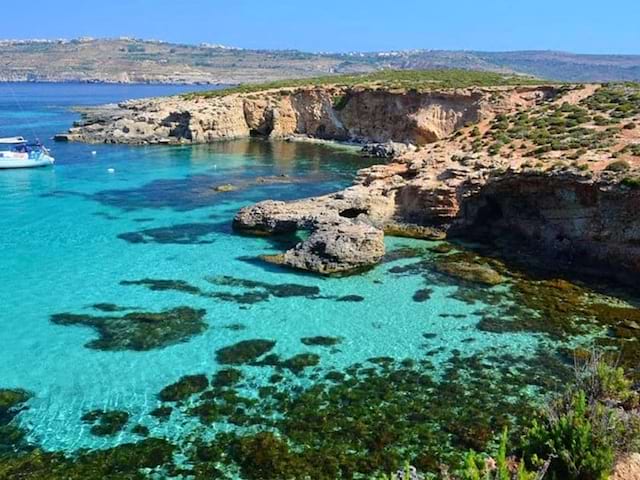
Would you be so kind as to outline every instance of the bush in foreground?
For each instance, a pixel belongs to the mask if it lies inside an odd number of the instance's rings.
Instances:
[[[640,396],[624,373],[623,369],[612,364],[603,354],[593,353],[581,361],[575,361],[575,380],[564,393],[549,402],[548,406],[540,411],[522,439],[521,449],[511,449],[522,452],[522,457],[508,456],[507,431],[503,432],[498,452],[494,457],[472,451],[467,454],[464,469],[452,475],[448,474],[446,466],[441,467],[440,479],[445,480],[576,480],[607,480],[613,471],[615,463],[632,452],[640,452]],[[382,476],[379,480],[417,480],[425,478],[410,466],[390,476]]]
[[[523,446],[525,458],[533,465],[539,465],[542,460],[550,459],[548,478],[560,480],[604,480],[609,477],[617,460],[626,454],[640,449],[640,414],[638,410],[639,398],[638,393],[632,390],[631,381],[626,378],[622,369],[607,362],[603,355],[595,354],[576,366],[576,381],[563,395],[551,402],[546,410],[541,413],[525,436]]]

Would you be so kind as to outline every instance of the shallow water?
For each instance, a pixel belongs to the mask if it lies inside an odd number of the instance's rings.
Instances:
[[[131,424],[145,424],[153,434],[179,440],[197,423],[178,414],[162,424],[148,415],[159,404],[157,393],[186,374],[212,374],[219,370],[214,351],[246,339],[275,339],[274,352],[285,358],[308,351],[321,355],[317,375],[381,356],[422,359],[428,351],[437,375],[456,352],[464,358],[482,352],[533,356],[543,343],[548,349],[552,342],[535,333],[491,333],[476,329],[484,305],[453,298],[459,284],[426,275],[396,275],[388,270],[434,256],[427,249],[432,243],[403,239],[386,239],[389,252],[406,247],[420,249],[418,254],[390,261],[360,276],[345,278],[319,278],[261,264],[255,257],[282,247],[270,239],[235,235],[229,226],[235,212],[242,206],[266,198],[291,199],[329,192],[348,184],[356,170],[369,164],[350,151],[318,145],[238,141],[203,147],[138,147],[66,144],[51,145],[57,162],[54,168],[0,172],[0,286],[0,388],[25,388],[35,395],[18,419],[31,441],[49,450],[75,451],[80,448],[100,448],[138,439],[128,429],[112,437],[95,437],[80,416],[92,409],[125,410],[131,414]],[[109,303],[138,311],[157,312],[181,306],[206,309],[206,330],[179,343],[144,351],[92,349],[86,345],[99,336],[91,327],[55,325],[50,319],[53,314],[123,315],[100,312],[91,307],[99,303]],[[169,92],[164,88],[83,86],[0,86],[0,136],[29,135],[32,127],[42,139],[66,129],[77,116],[67,109],[72,105],[110,102],[132,97]],[[319,295],[270,297],[254,304],[236,303],[209,294],[266,290],[216,284],[209,281],[223,275],[270,284],[295,284],[320,287]],[[205,294],[151,290],[142,285],[123,285],[119,282],[145,279],[182,280]],[[248,377],[239,390],[247,396],[255,396],[259,386],[268,385],[273,367],[242,366]],[[334,348],[305,346],[299,339],[319,335],[343,338]],[[292,386],[310,386],[313,377],[288,373]],[[427,301],[414,301],[415,292],[428,287],[433,291]],[[215,187],[228,183],[240,187],[234,192],[216,192]],[[211,425],[207,434],[236,427],[221,423]],[[337,301],[348,295],[362,296],[364,301]],[[240,323],[245,329],[227,328]],[[271,179],[260,184],[256,177]]]

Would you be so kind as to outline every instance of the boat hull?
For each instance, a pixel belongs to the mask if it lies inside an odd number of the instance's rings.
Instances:
[[[30,168],[34,168],[48,166],[53,165],[55,162],[54,158],[47,155],[42,155],[35,159],[4,158],[0,158],[0,169],[9,169]]]

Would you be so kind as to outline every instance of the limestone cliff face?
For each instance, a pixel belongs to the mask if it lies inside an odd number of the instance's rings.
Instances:
[[[548,87],[473,89],[422,92],[367,88],[343,88],[331,86],[273,90],[249,94],[237,94],[208,98],[173,97],[126,102],[121,104],[84,110],[82,120],[65,134],[57,136],[58,140],[79,141],[94,143],[127,143],[136,144],[159,143],[204,143],[253,135],[276,138],[299,134],[323,139],[348,140],[363,142],[396,142],[422,145],[447,137],[466,124],[475,123],[498,112],[509,109],[512,104],[533,101],[552,94],[554,89]]]
[[[547,251],[584,265],[592,264],[609,267],[621,273],[629,272],[640,273],[640,191],[598,179],[592,179],[573,174],[548,175],[520,173],[504,175],[492,180],[462,201],[451,231],[468,237],[491,238],[510,235],[522,238]]]
[[[481,91],[442,92],[424,93],[408,92],[401,95],[386,91],[362,91],[347,94],[345,107],[338,112],[343,124],[354,137],[381,143],[391,141],[423,145],[447,137],[466,124],[477,123],[483,116],[485,95]]]

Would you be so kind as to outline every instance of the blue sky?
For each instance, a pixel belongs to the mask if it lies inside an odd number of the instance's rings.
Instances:
[[[6,0],[17,5],[16,11],[26,14],[3,22],[0,38],[69,38],[81,36],[105,37],[130,36],[188,43],[210,42],[248,48],[289,48],[310,51],[365,51],[421,48],[432,49],[505,50],[548,49],[587,53],[640,53],[640,0],[599,1],[591,0],[504,0],[482,1],[461,0],[449,1],[314,0],[308,1],[276,0],[73,0]]]

